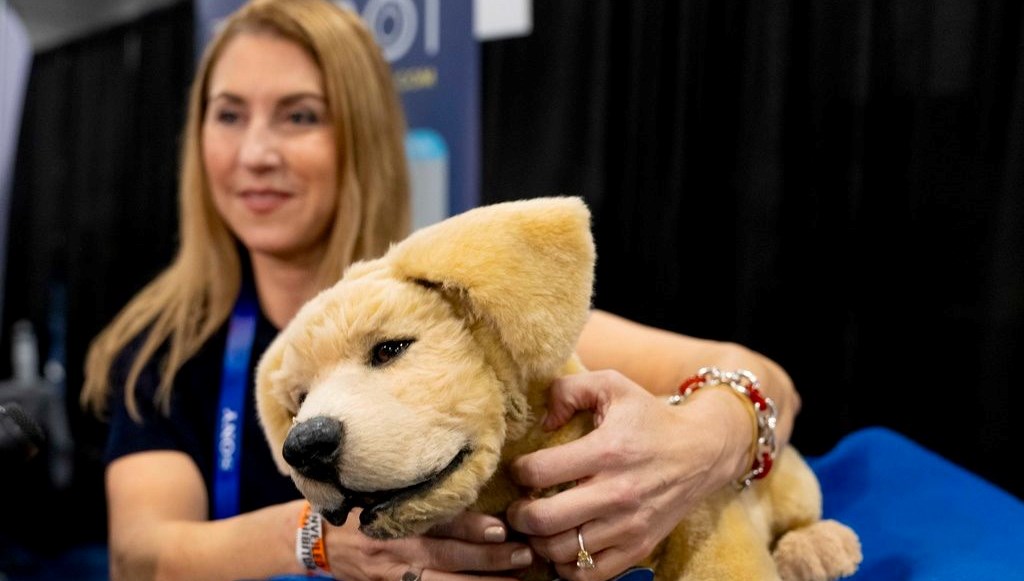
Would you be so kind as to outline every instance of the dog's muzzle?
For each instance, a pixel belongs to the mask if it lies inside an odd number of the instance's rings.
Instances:
[[[317,416],[298,423],[291,428],[283,445],[283,457],[298,473],[307,478],[328,483],[337,483],[337,469],[344,438],[344,428],[342,422],[327,416]]]
[[[458,468],[471,451],[469,445],[465,446],[443,467],[406,486],[390,489],[367,491],[360,491],[349,489],[341,483],[340,465],[344,449],[345,429],[343,423],[329,416],[318,416],[296,423],[290,430],[283,445],[283,457],[296,473],[307,479],[327,484],[337,492],[340,498],[339,505],[320,508],[321,513],[332,525],[339,526],[343,524],[352,508],[362,508],[360,519],[362,525],[367,526],[386,508],[429,489],[439,483]]]

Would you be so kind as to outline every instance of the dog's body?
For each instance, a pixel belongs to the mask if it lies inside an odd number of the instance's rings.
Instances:
[[[257,403],[262,424],[281,470],[291,474],[301,492],[331,523],[342,523],[352,508],[360,507],[361,531],[376,538],[392,538],[421,533],[469,508],[500,516],[513,500],[527,494],[508,479],[507,464],[524,453],[576,439],[592,427],[585,413],[553,433],[539,427],[547,402],[547,388],[555,377],[584,370],[572,350],[589,313],[595,256],[587,208],[576,198],[554,198],[502,204],[473,210],[417,232],[377,260],[354,264],[339,283],[307,303],[266,352],[257,369]],[[821,520],[821,500],[816,478],[793,448],[783,449],[770,476],[743,493],[724,488],[694,510],[648,559],[658,579],[758,580],[763,579],[829,579],[852,573],[861,557],[855,533],[838,523]],[[553,571],[531,569],[527,577],[553,579]]]

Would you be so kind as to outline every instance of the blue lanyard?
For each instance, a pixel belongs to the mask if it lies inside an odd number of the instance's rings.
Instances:
[[[213,506],[213,518],[220,519],[236,515],[239,511],[239,485],[240,479],[239,464],[241,459],[242,431],[245,415],[246,383],[256,327],[257,309],[255,297],[248,285],[244,285],[231,314],[226,347],[223,360],[217,428],[214,437],[214,476],[212,484]]]

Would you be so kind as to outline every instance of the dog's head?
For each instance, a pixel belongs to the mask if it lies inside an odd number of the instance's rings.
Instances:
[[[505,441],[524,432],[528,418],[525,389],[528,382],[554,379],[570,357],[589,310],[595,260],[588,210],[577,198],[545,198],[480,207],[416,232],[380,259],[352,264],[341,281],[307,302],[258,362],[257,405],[261,423],[279,467],[292,478],[303,495],[333,524],[343,523],[352,507],[361,507],[361,531],[373,537],[388,538],[420,533],[468,508],[497,467]]]

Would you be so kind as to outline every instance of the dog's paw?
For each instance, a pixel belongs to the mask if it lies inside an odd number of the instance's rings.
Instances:
[[[822,520],[786,533],[778,542],[773,554],[780,576],[784,581],[826,581],[849,576],[855,573],[862,559],[861,545],[857,536],[852,529],[834,520]]]

